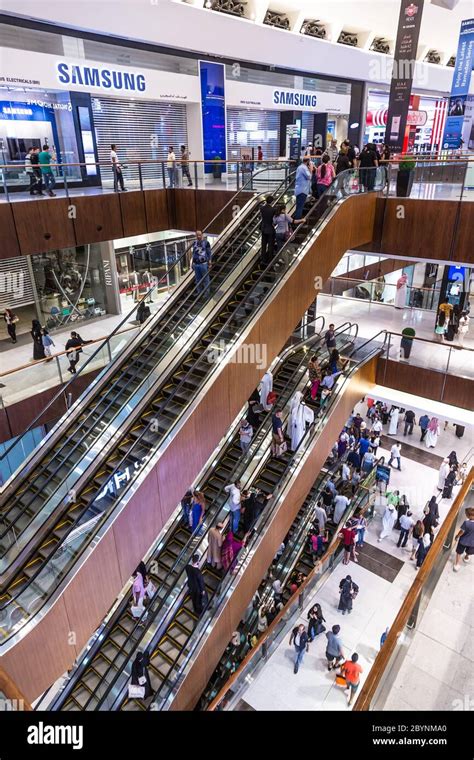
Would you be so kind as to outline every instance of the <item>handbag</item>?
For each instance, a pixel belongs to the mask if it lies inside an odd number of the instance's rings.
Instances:
[[[272,391],[268,393],[266,401],[267,405],[273,405],[275,402],[277,398],[277,394],[274,392]]]
[[[132,605],[131,608],[131,613],[134,618],[140,618],[143,613],[145,612],[145,608],[142,603],[142,605],[136,605],[138,606]]]
[[[144,686],[129,684],[128,689],[128,697],[131,699],[137,699],[144,698],[145,694],[145,690]]]
[[[149,599],[153,599],[152,598],[156,592],[156,587],[150,580],[145,588],[145,592]]]
[[[342,687],[347,688],[347,685],[345,677],[342,675],[336,675],[335,684],[338,686]]]

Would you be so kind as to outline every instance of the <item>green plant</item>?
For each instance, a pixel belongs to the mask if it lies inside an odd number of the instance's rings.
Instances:
[[[409,327],[402,329],[402,335],[407,338],[414,338],[416,334],[415,330],[413,328]]]
[[[411,171],[415,169],[416,162],[413,156],[403,156],[400,161],[399,164],[399,170],[406,171]]]

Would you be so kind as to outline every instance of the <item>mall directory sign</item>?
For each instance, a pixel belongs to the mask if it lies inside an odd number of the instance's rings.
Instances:
[[[401,5],[392,73],[385,141],[392,153],[399,153],[403,151],[403,147],[413,79],[424,0],[418,0],[412,3],[404,1]]]
[[[457,52],[447,116],[442,143],[443,149],[457,149],[461,147],[461,143],[466,107],[474,61],[474,18],[462,20]]]

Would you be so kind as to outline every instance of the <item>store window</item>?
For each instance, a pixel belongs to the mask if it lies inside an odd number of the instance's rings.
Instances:
[[[271,110],[262,110],[227,108],[227,132],[228,154],[229,159],[235,157],[240,159],[241,149],[255,148],[255,157],[258,146],[262,146],[264,160],[271,160],[279,157],[280,112]]]
[[[108,310],[108,293],[104,277],[104,269],[99,243],[72,248],[62,249],[32,256],[31,260],[41,322],[51,329],[71,324],[78,326],[81,322],[105,315]]]
[[[141,295],[149,289],[150,285],[157,283],[159,289],[166,289],[178,284],[182,277],[187,271],[187,261],[180,259],[195,237],[190,235],[173,239],[159,240],[142,244],[115,248],[120,294],[126,294],[137,293]]]

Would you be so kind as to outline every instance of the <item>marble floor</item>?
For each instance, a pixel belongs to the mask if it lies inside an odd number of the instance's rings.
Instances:
[[[362,565],[370,564],[364,560],[358,564],[352,562],[346,567],[339,564],[320,589],[309,601],[300,617],[296,616],[288,623],[287,634],[262,668],[238,696],[253,710],[348,710],[343,689],[335,685],[335,675],[327,671],[325,656],[325,633],[313,641],[297,675],[293,673],[293,647],[288,646],[291,629],[301,622],[306,623],[307,610],[317,601],[321,604],[327,629],[336,623],[341,626],[340,636],[346,658],[356,651],[363,669],[361,684],[369,673],[380,646],[380,638],[385,629],[391,625],[416,575],[416,566],[409,558],[410,552],[397,547],[398,531],[393,531],[392,535],[379,542],[382,515],[385,508],[385,496],[377,494],[375,515],[366,534],[366,554],[376,558],[379,564],[392,567],[391,582],[382,576],[386,574],[377,567],[375,573]],[[424,505],[436,490],[438,472],[431,467],[406,459],[401,472],[393,470],[389,488],[398,489],[406,495],[415,518],[421,517]],[[343,616],[337,609],[339,582],[348,572],[360,588],[351,614]],[[440,523],[445,518],[452,501],[443,499],[440,503]],[[389,454],[380,447],[379,454]],[[462,646],[468,646],[464,638]]]

